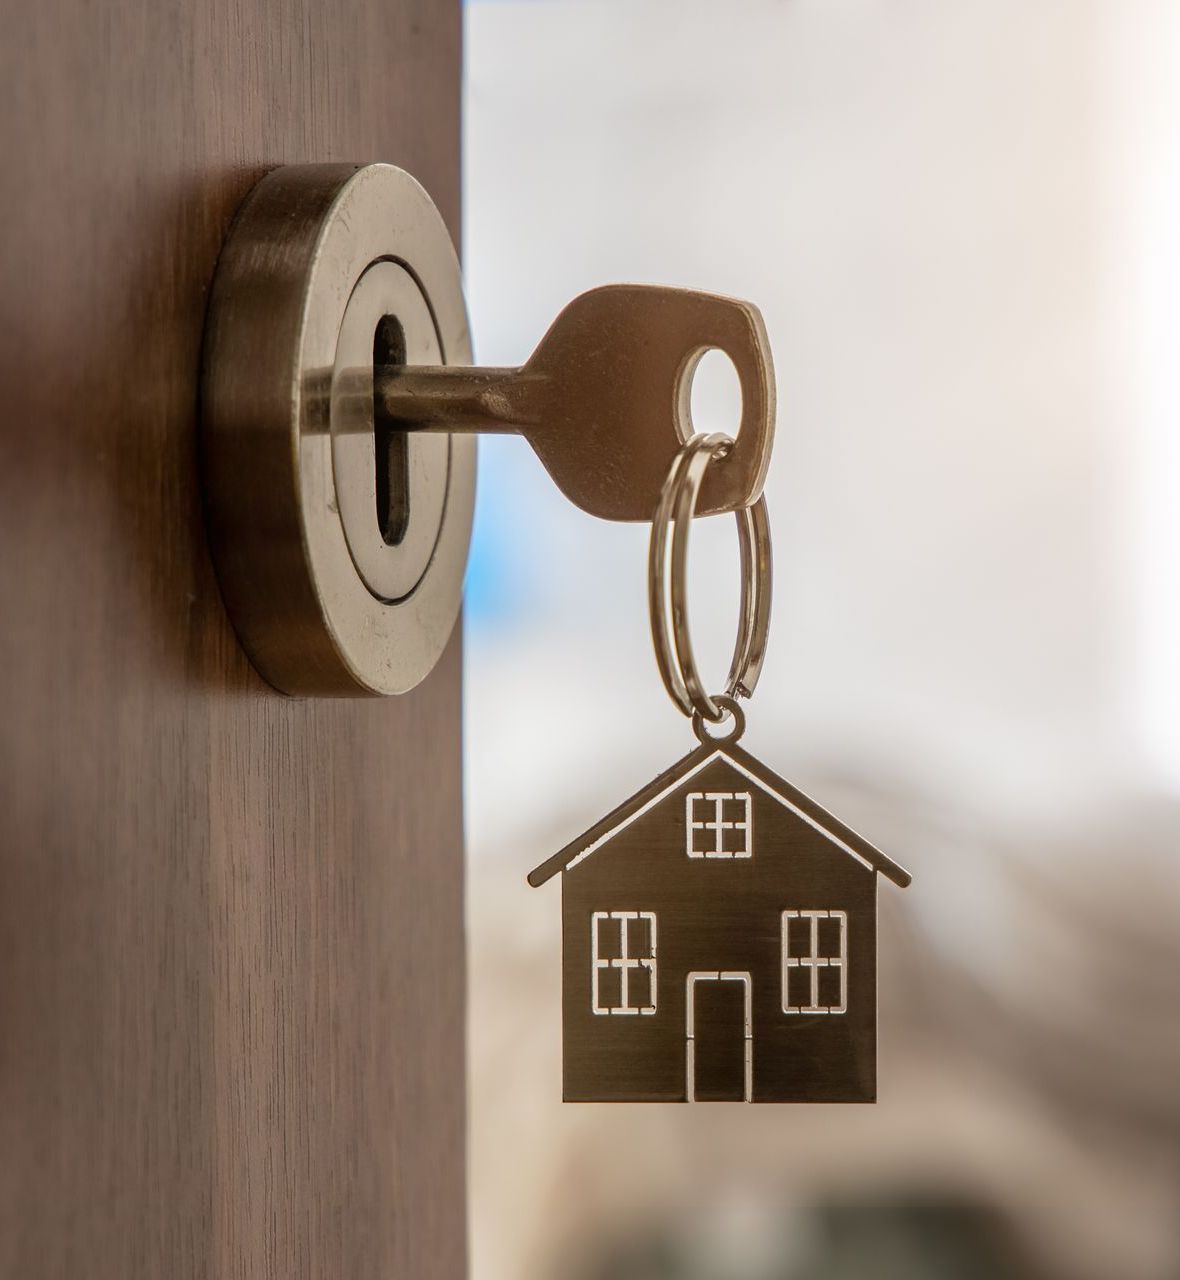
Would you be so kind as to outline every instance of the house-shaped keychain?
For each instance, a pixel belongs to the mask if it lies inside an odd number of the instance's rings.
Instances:
[[[901,867],[729,739],[709,739],[528,876],[534,887],[563,871],[563,1002],[564,1098],[568,1101],[634,1101],[871,1102],[876,1097],[876,888],[878,872],[904,888],[911,878]]]

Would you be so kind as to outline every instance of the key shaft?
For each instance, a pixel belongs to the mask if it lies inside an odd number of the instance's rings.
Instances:
[[[459,366],[383,367],[374,368],[373,387],[375,410],[389,422],[403,425],[406,430],[448,433],[525,433],[533,425],[537,392],[543,392],[544,375],[529,375],[521,368],[480,368]]]

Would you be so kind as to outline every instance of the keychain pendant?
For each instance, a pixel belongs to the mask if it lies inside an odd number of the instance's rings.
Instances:
[[[904,888],[911,878],[901,867],[738,745],[745,722],[736,701],[717,699],[736,721],[731,735],[714,740],[696,718],[701,745],[528,875],[535,887],[562,872],[563,922],[563,1094],[566,1101],[874,1102],[876,1095],[876,893],[878,873]]]
[[[563,874],[563,1097],[568,1102],[871,1102],[876,1100],[877,940],[876,897],[878,874],[905,888],[910,873],[740,746],[746,720],[737,698],[751,696],[762,669],[770,619],[771,549],[765,499],[736,512],[741,555],[741,623],[724,695],[708,696],[700,678],[687,625],[686,588],[687,536],[706,467],[725,457],[733,441],[717,434],[690,438],[673,463],[654,516],[649,556],[649,609],[657,663],[666,689],[680,710],[690,716],[699,746],[527,876],[534,888]],[[705,726],[733,719],[728,732],[715,736]]]

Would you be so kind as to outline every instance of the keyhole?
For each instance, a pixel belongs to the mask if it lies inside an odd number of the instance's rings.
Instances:
[[[373,415],[376,475],[376,514],[383,541],[390,546],[399,546],[406,535],[410,513],[408,435],[404,429],[399,429],[397,421],[385,414],[375,398]],[[406,344],[404,328],[394,315],[385,315],[376,326],[373,347],[373,364],[375,369],[384,366],[404,366],[406,358]]]

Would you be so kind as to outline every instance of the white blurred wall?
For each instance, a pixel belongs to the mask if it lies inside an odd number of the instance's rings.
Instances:
[[[1180,719],[1170,657],[1180,636],[1170,581],[1177,564],[1176,483],[1148,455],[1174,439],[1177,248],[1176,9],[1163,4],[781,0],[483,3],[468,7],[465,255],[478,357],[491,363],[521,362],[562,304],[578,291],[612,279],[681,283],[752,298],[765,311],[782,392],[779,434],[769,486],[779,570],[773,651],[753,713],[764,736],[933,760],[949,784],[979,777],[996,789],[1089,788],[1111,774],[1173,767],[1166,724]],[[555,788],[586,759],[582,741],[563,747],[570,722],[604,735],[639,722],[678,729],[658,690],[644,640],[643,529],[602,526],[565,505],[519,441],[485,447],[480,530],[489,607],[472,617],[468,698],[475,847],[504,787],[482,787],[480,738],[527,724],[537,733],[498,757],[504,770],[551,769]],[[732,530],[707,522],[695,561],[698,599],[732,600]],[[699,623],[718,671],[733,622],[721,606]]]
[[[779,435],[768,485],[778,570],[770,659],[750,711],[749,746],[805,786],[841,771],[1049,831],[1130,790],[1180,782],[1180,432],[1180,6],[1159,0],[595,0],[468,4],[464,258],[478,360],[520,364],[563,304],[578,291],[616,279],[682,284],[753,299],[766,316],[780,381]],[[690,746],[689,730],[662,694],[651,655],[645,610],[646,528],[596,523],[561,498],[521,441],[484,443],[467,649],[467,764],[475,1020],[525,998],[478,948],[491,936],[512,935],[548,993],[557,972],[556,894],[525,889],[523,874]],[[477,1275],[527,1275],[531,1206],[548,1167],[524,1139],[510,1158],[477,1097],[474,1156]],[[902,904],[948,950],[1011,936],[1018,905],[980,913],[999,900],[993,863],[954,846],[941,849]],[[694,530],[694,621],[707,671],[722,673],[732,638],[736,559],[728,518]],[[491,1052],[478,1026],[472,1041],[476,1084],[496,1073],[496,1108],[550,1133],[572,1121],[520,1091],[561,1086]],[[556,1007],[545,1007],[538,1032],[551,1055],[560,1033]],[[735,410],[718,392],[703,425],[725,428]],[[1026,856],[1067,863],[1070,844],[1046,841]]]

